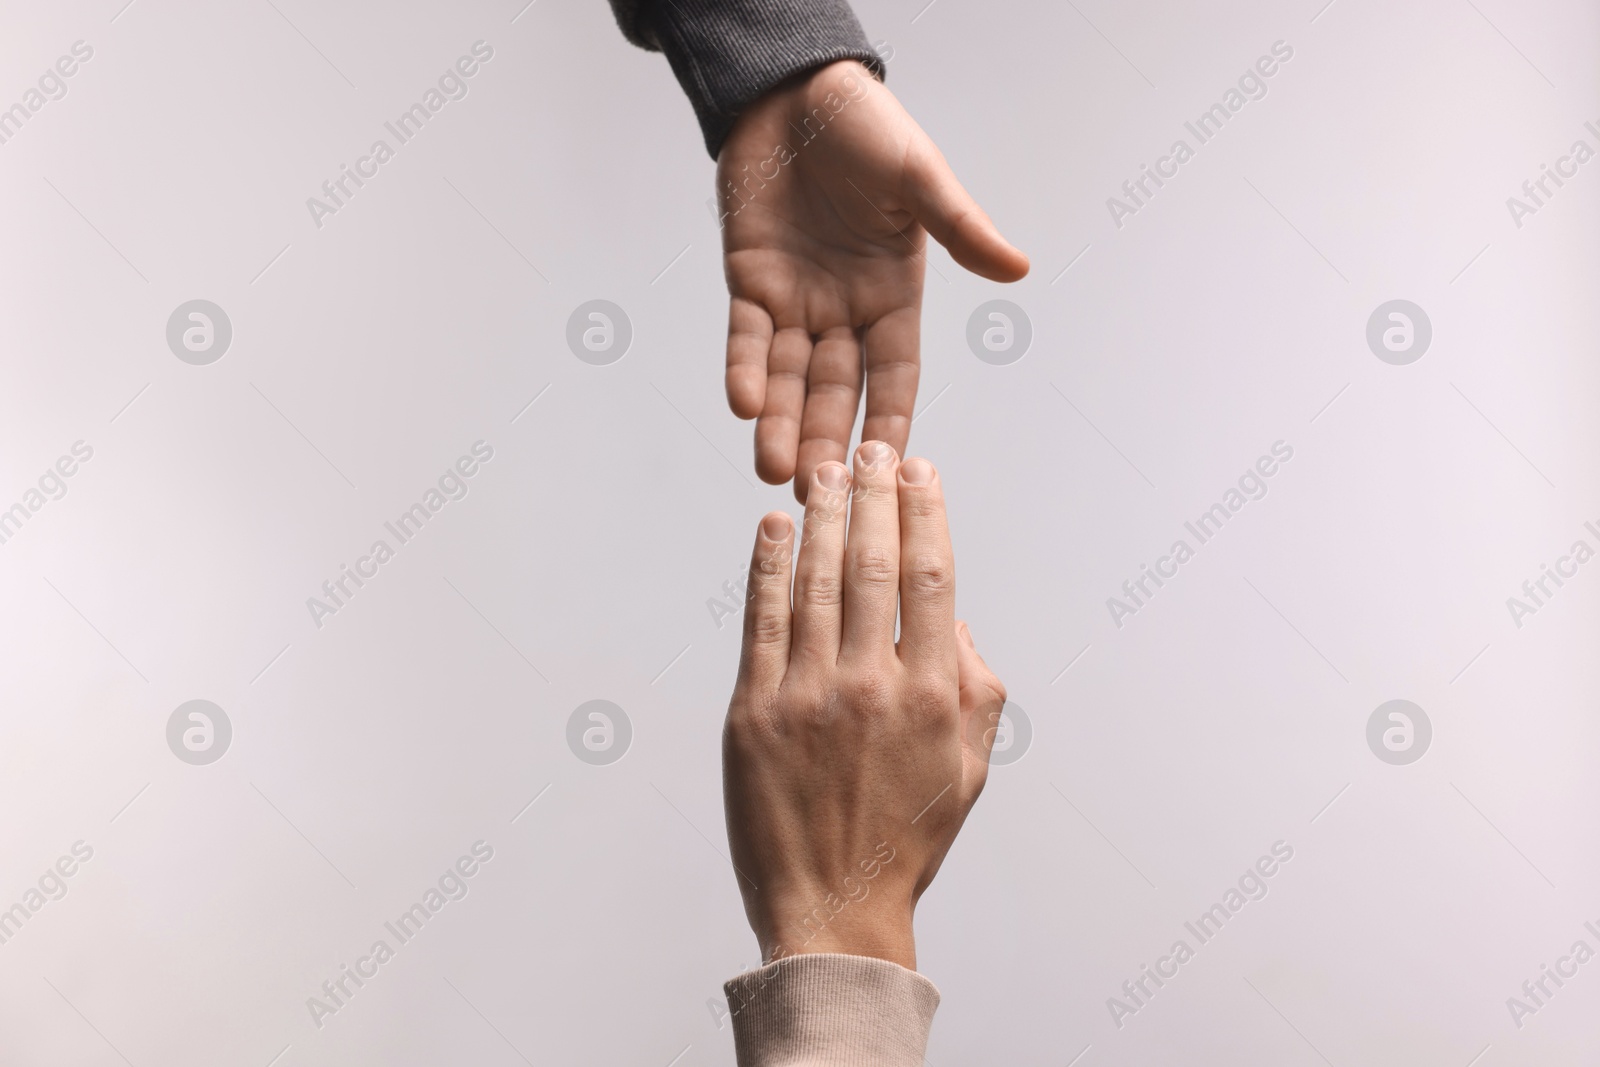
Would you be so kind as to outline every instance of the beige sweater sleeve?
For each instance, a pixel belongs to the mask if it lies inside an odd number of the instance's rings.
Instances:
[[[941,997],[933,983],[920,974],[884,960],[843,954],[800,954],[746,972],[725,983],[739,1067],[922,1067],[931,1022]]]

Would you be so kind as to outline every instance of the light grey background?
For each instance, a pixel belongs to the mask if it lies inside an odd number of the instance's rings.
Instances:
[[[0,508],[12,505],[79,439],[94,455],[0,550],[0,909],[12,905],[79,839],[94,855],[0,950],[0,1061],[9,1064],[732,1064],[731,1031],[713,1013],[722,980],[755,961],[722,835],[718,739],[739,637],[706,608],[743,569],[758,516],[793,499],[753,477],[748,428],[726,412],[721,383],[725,308],[707,157],[664,59],[626,46],[600,0],[408,5],[110,1],[8,7],[0,40],[0,107],[16,100],[78,39],[95,54],[0,150]],[[1597,160],[1516,227],[1505,202],[1599,123],[1600,15],[1577,0],[1155,4],[862,0],[868,34],[891,50],[889,83],[1035,269],[1022,284],[996,287],[931,253],[915,451],[940,464],[952,509],[963,617],[1034,727],[1026,758],[997,770],[918,916],[920,966],[943,991],[928,1063],[1567,1065],[1600,1048],[1600,961],[1591,961],[1518,1029],[1505,1002],[1600,920],[1599,562],[1591,561],[1519,629],[1505,603],[1599,519]],[[1116,627],[1105,603],[1279,439],[1295,457],[1139,614]],[[495,56],[337,215],[315,227],[305,204],[479,39]],[[1294,59],[1135,216],[1116,228],[1105,203],[1281,39]],[[1114,1026],[1108,1001],[1280,839],[1295,858],[1136,1015]],[[305,603],[481,439],[495,456],[338,614],[315,627]],[[495,857],[320,1030],[305,1005],[479,839]],[[1432,319],[1432,347],[1410,366],[1386,365],[1365,346],[1367,316],[1390,299],[1414,300]],[[964,343],[968,314],[997,297],[1027,310],[1033,347],[1009,367],[980,363]],[[567,316],[593,298],[627,309],[632,349],[609,367],[581,363],[565,347]],[[1388,699],[1415,701],[1434,726],[1424,759],[1392,767],[1367,749],[1366,720]],[[593,698],[625,708],[634,738],[623,760],[596,767],[567,749],[567,716]],[[234,328],[223,359],[194,367],[166,347],[167,316],[194,298],[218,303]],[[234,735],[223,759],[192,767],[167,749],[167,718],[195,698],[226,709]]]

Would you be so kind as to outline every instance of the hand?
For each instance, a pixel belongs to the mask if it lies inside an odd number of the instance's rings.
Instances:
[[[927,232],[932,234],[964,268],[996,281],[1015,281],[1028,273],[1028,258],[1005,240],[957,180],[936,146],[889,92],[858,61],[828,64],[774,89],[743,112],[720,151],[717,181],[722,203],[724,258],[730,299],[726,386],[731,408],[742,419],[759,418],[755,435],[756,472],[774,485],[792,479],[801,502],[819,463],[845,460],[865,376],[867,397],[862,439],[885,441],[903,456],[913,413],[919,373],[919,333]]]
[[[804,952],[837,952],[882,958],[915,969],[912,914],[983,786],[1005,690],[977,653],[964,623],[954,620],[953,561],[940,482],[932,465],[919,457],[900,464],[887,444],[868,441],[857,452],[853,497],[850,472],[839,462],[824,463],[813,474],[790,598],[792,522],[780,511],[763,518],[752,559],[741,663],[724,733],[724,788],[730,844],[747,914],[766,961]],[[894,641],[897,600],[901,640]]]

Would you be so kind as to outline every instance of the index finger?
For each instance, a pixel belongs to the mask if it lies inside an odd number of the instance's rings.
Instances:
[[[794,529],[792,520],[783,512],[773,512],[764,517],[758,529],[749,571],[739,674],[740,683],[762,691],[775,691],[786,673],[791,642],[790,579]]]

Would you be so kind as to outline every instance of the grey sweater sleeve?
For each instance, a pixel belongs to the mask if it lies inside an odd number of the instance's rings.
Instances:
[[[936,987],[922,975],[885,960],[841,954],[803,954],[790,956],[741,975],[725,983],[739,1067],[922,1067],[932,1020],[940,998]]]
[[[740,111],[776,84],[797,73],[840,59],[858,59],[881,78],[884,68],[846,0],[610,0],[626,39],[641,47],[665,53],[676,76],[692,104],[710,153],[714,159]]]

